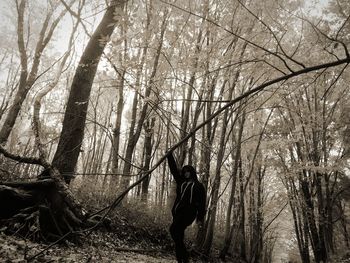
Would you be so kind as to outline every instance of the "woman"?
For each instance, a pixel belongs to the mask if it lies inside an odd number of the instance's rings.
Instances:
[[[197,223],[202,226],[205,214],[206,192],[203,184],[198,181],[197,175],[194,167],[190,165],[187,165],[179,169],[172,152],[171,151],[167,157],[170,170],[176,182],[176,198],[172,210],[173,221],[170,227],[170,232],[175,244],[176,256],[178,263],[185,263],[189,262],[189,254],[186,249],[184,242],[184,233],[186,228],[193,223],[194,220],[197,219]]]

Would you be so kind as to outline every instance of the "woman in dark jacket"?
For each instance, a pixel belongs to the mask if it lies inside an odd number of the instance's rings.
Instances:
[[[186,228],[193,223],[196,218],[197,222],[201,225],[204,219],[205,214],[206,194],[205,188],[198,180],[194,167],[189,165],[184,166],[181,170],[179,169],[171,151],[167,157],[170,170],[176,182],[176,198],[172,210],[173,221],[170,227],[170,232],[175,244],[176,255],[178,263],[185,263],[189,262],[189,256],[184,243],[184,233]]]

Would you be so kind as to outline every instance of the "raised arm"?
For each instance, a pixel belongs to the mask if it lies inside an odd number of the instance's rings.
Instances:
[[[178,167],[172,152],[170,152],[168,156],[167,156],[169,168],[170,168],[170,171],[174,178],[176,182],[177,183],[181,183],[181,175]]]

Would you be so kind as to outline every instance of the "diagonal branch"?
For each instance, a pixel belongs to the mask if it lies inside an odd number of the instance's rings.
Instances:
[[[167,158],[168,154],[176,149],[185,142],[193,136],[196,132],[202,128],[228,108],[233,106],[238,102],[250,96],[257,94],[262,91],[267,87],[285,81],[303,74],[323,69],[334,67],[341,65],[350,63],[350,58],[345,58],[337,61],[326,63],[302,69],[266,82],[246,92],[239,96],[220,108],[215,112],[207,119],[203,122],[190,131],[187,135],[169,149],[158,161],[153,167],[147,171],[141,172],[141,178],[132,184],[121,193],[113,202],[110,206],[106,207],[95,213],[95,214],[100,213],[107,210],[106,214],[102,217],[105,218],[109,214],[111,210],[117,206],[127,194],[128,192],[143,181]]]

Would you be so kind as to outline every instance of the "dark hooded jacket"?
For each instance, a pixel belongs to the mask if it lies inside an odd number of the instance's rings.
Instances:
[[[198,180],[196,172],[193,166],[187,165],[180,170],[177,165],[172,152],[168,156],[168,161],[171,172],[177,184],[176,189],[176,198],[172,210],[172,214],[174,219],[183,220],[190,224],[194,221],[195,217],[199,221],[203,221],[205,215],[206,193],[204,186]],[[185,171],[189,171],[191,175],[191,180],[187,181],[184,175]]]

